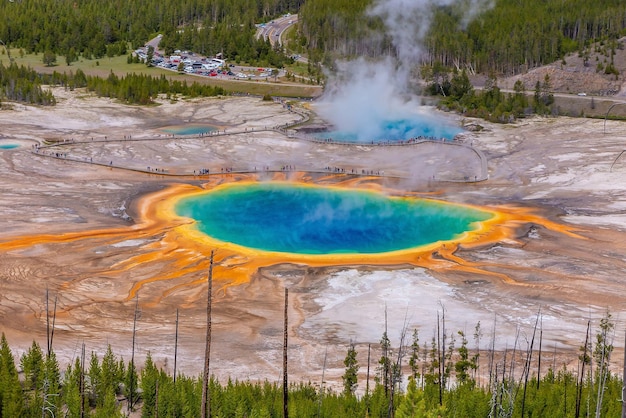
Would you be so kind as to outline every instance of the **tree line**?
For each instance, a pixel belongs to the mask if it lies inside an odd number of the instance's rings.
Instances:
[[[12,64],[5,68],[0,62],[0,106],[1,108],[3,98],[7,99],[11,101],[34,104],[45,105],[55,105],[56,101],[50,90],[43,90],[41,76],[31,69],[23,66],[19,66]]]
[[[256,63],[265,66],[280,67],[291,61],[280,46],[272,47],[268,41],[255,38],[256,24],[287,12],[300,12],[298,32],[290,37],[290,48],[306,51],[310,58],[308,69],[311,74],[321,75],[320,62],[328,69],[337,57],[397,55],[395,48],[380,18],[366,13],[372,0],[210,0],[173,0],[133,2],[82,0],[23,0],[12,2],[0,2],[0,39],[4,45],[30,53],[43,53],[45,57],[64,56],[68,65],[82,57],[88,59],[127,54],[129,49],[143,46],[147,40],[158,34],[162,35],[161,46],[168,55],[177,49],[194,51],[203,55],[222,54],[225,58],[238,62]],[[602,40],[605,54],[611,60],[598,69],[611,75],[617,72],[612,61],[615,49],[623,47],[616,40],[626,33],[626,4],[618,0],[601,0],[594,2],[582,0],[563,0],[558,2],[499,0],[468,22],[467,1],[448,5],[430,5],[424,14],[431,16],[428,32],[424,36],[422,62],[432,68],[439,65],[449,70],[510,75],[563,58],[565,54],[577,51],[583,57],[589,57],[595,41]],[[417,31],[422,29],[407,27],[404,31]]]
[[[267,45],[255,39],[256,24],[287,12],[296,12],[304,0],[149,0],[138,2],[111,0],[22,0],[13,2],[0,2],[0,39],[7,46],[23,50],[27,53],[43,53],[48,51],[65,57],[71,63],[81,57],[88,59],[124,54],[129,43],[133,49],[143,46],[147,41],[158,34],[163,34],[163,46],[169,54],[176,49],[188,49],[204,55],[224,54],[227,58],[253,62],[266,53]]]
[[[173,98],[177,96],[192,97],[209,97],[227,94],[221,86],[213,86],[196,82],[190,84],[185,80],[170,80],[164,75],[157,77],[144,74],[129,73],[121,77],[111,72],[107,78],[86,75],[80,69],[74,73],[66,74],[54,73],[43,78],[47,83],[53,85],[60,85],[71,89],[84,87],[101,97],[110,97],[129,104],[137,104],[142,105],[151,104],[158,95],[164,95],[168,98]]]
[[[65,87],[66,89],[85,88],[101,97],[110,97],[125,103],[142,105],[151,104],[158,95],[164,95],[168,98],[173,98],[177,96],[190,97],[209,97],[228,94],[222,87],[203,84],[197,82],[189,83],[185,80],[170,80],[165,75],[153,76],[142,74],[129,73],[123,76],[118,76],[112,71],[107,78],[86,75],[82,70],[78,69],[74,72],[66,73],[39,74],[29,68],[11,63],[7,68],[0,62],[0,98],[5,97],[12,101],[42,105],[55,105],[56,101],[50,89],[44,89],[44,85]]]
[[[438,64],[448,68],[465,69],[470,72],[489,73],[511,75],[561,59],[568,53],[577,51],[582,55],[588,54],[593,43],[599,40],[614,41],[626,33],[626,4],[618,0],[600,0],[593,2],[582,0],[563,0],[558,2],[538,0],[519,1],[515,0],[496,0],[492,7],[485,9],[468,23],[467,1],[448,5],[429,5],[423,13],[432,15],[428,32],[424,35],[422,63],[432,66]],[[344,57],[398,55],[380,19],[365,12],[373,2],[369,0],[309,0],[301,7],[299,29],[311,56],[330,62],[339,56]],[[419,32],[422,27],[406,27],[402,30]]]
[[[531,99],[522,80],[517,80],[512,93],[503,92],[497,85],[497,79],[492,73],[487,79],[484,87],[478,91],[472,86],[467,71],[449,71],[441,66],[437,65],[433,67],[423,66],[422,73],[428,83],[424,93],[440,97],[438,107],[447,110],[453,110],[466,116],[480,118],[498,123],[511,123],[520,118],[524,118],[533,114],[558,116],[559,109],[554,106],[554,98],[549,74],[545,76],[543,81],[538,81],[534,87]]]
[[[542,346],[543,334],[538,313],[534,329],[524,340],[518,332],[513,347],[499,351],[495,349],[495,327],[487,349],[481,341],[483,331],[479,322],[474,329],[472,345],[463,331],[448,331],[443,310],[438,312],[436,329],[429,342],[421,344],[418,329],[407,337],[407,329],[403,330],[398,346],[394,348],[385,330],[379,343],[375,344],[370,376],[370,344],[368,348],[367,374],[363,383],[363,366],[358,362],[355,342],[349,344],[344,362],[343,391],[332,391],[324,383],[304,382],[291,383],[288,390],[289,415],[300,417],[438,417],[455,416],[472,417],[501,416],[512,417],[545,416],[579,417],[584,416],[619,417],[621,409],[622,380],[609,369],[615,331],[610,313],[602,318],[594,335],[589,322],[575,370],[547,360],[549,350]],[[149,352],[141,367],[116,355],[109,345],[103,354],[81,352],[62,373],[51,343],[43,349],[35,340],[16,362],[6,337],[3,333],[0,342],[0,417],[122,417],[132,411],[141,411],[141,417],[199,417],[200,413],[204,377],[172,373],[156,366]],[[231,380],[220,382],[212,376],[208,383],[212,417],[276,417],[283,415],[283,393],[280,383]],[[356,396],[358,386],[365,389]]]

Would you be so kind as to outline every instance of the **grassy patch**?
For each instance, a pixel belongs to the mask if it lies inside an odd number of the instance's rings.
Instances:
[[[76,72],[80,68],[85,74],[105,78],[112,72],[120,77],[130,73],[145,74],[153,76],[159,76],[163,73],[170,80],[185,80],[189,83],[197,82],[203,84],[219,86],[232,93],[258,95],[262,96],[267,95],[300,98],[313,98],[319,96],[322,92],[322,88],[318,86],[288,82],[280,80],[274,81],[270,78],[266,81],[251,81],[181,74],[157,67],[148,67],[144,64],[127,64],[127,56],[107,57],[96,60],[87,60],[82,58],[68,66],[65,62],[65,56],[57,56],[57,65],[49,67],[43,64],[43,54],[26,54],[21,58],[17,49],[11,49],[11,57],[17,64],[29,67],[40,73],[50,74],[55,71],[62,73]],[[0,62],[7,67],[9,63],[7,55],[0,53]]]
[[[308,70],[308,64],[306,64],[298,61],[293,64],[291,64],[287,66],[287,70],[294,74],[304,77],[309,77]]]

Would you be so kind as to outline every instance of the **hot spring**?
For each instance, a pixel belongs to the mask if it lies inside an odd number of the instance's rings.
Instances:
[[[10,144],[0,144],[0,149],[3,150],[14,149],[19,147],[19,145],[18,144],[14,144],[8,143]]]
[[[241,184],[232,183],[204,193],[184,197],[175,205],[175,211],[178,215],[194,219],[198,230],[213,239],[263,251],[302,254],[363,254],[384,253],[419,247],[438,242],[452,240],[479,228],[479,223],[491,219],[494,214],[473,208],[426,199],[402,197],[390,197],[374,191],[284,183],[263,183]]]
[[[186,124],[184,125],[177,125],[169,126],[161,128],[161,132],[162,131],[172,134],[181,135],[194,135],[207,134],[217,130],[215,126],[204,124]]]
[[[444,120],[425,117],[416,115],[409,118],[384,120],[378,121],[376,125],[372,126],[365,124],[354,129],[332,130],[316,133],[315,137],[319,139],[331,139],[338,142],[362,143],[399,142],[407,141],[413,139],[439,139],[452,140],[455,136],[463,131],[461,128],[448,123]]]

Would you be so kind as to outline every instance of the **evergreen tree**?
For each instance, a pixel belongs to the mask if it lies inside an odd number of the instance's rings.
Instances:
[[[593,357],[596,364],[595,380],[594,384],[597,389],[596,404],[596,416],[605,416],[602,414],[604,394],[606,389],[607,381],[610,377],[609,364],[611,354],[614,348],[612,344],[612,334],[614,327],[614,323],[610,321],[612,316],[608,311],[601,320],[599,329],[596,335],[596,341],[593,353]]]
[[[57,58],[55,53],[49,50],[46,50],[43,55],[43,63],[47,66],[53,66],[56,64]]]
[[[117,404],[116,398],[114,394],[109,391],[105,396],[101,406],[97,407],[94,414],[94,418],[122,418],[126,416],[121,412],[121,406]]]
[[[82,366],[79,358],[75,359],[74,366],[70,363],[67,368],[64,376],[62,398],[63,403],[66,407],[66,416],[69,418],[81,418],[81,404],[82,400],[81,391],[81,374]]]
[[[552,93],[552,89],[551,80],[549,74],[546,74],[544,78],[544,82],[541,86],[541,101],[542,99],[544,105],[546,106],[550,106],[554,101],[554,97]]]
[[[342,375],[344,389],[343,393],[347,396],[353,395],[357,387],[357,380],[358,376],[359,366],[357,359],[357,353],[355,348],[355,344],[351,342],[345,359],[344,360],[345,372],[343,376]]]
[[[44,365],[44,373],[42,387],[43,409],[52,415],[56,416],[62,405],[61,400],[60,370],[58,362],[56,358],[56,354],[51,350],[49,355],[45,358]]]
[[[468,76],[466,71],[462,70],[461,72],[454,74],[450,82],[450,94],[453,99],[457,100],[461,100],[467,95],[473,94],[473,87]]]
[[[3,332],[0,341],[0,417],[17,417],[22,416],[23,410],[23,405],[22,390],[14,360],[14,358],[7,341]]]
[[[420,357],[419,352],[420,348],[419,341],[419,334],[417,329],[414,329],[412,336],[411,353],[409,360],[409,364],[411,371],[411,377],[417,381],[420,377],[419,367]]]
[[[157,389],[159,378],[159,372],[153,362],[149,351],[143,369],[141,372],[141,386],[142,408],[142,417],[148,418],[154,416],[154,413],[157,408]]]
[[[458,331],[458,335],[460,336],[461,340],[461,345],[458,350],[458,359],[454,365],[456,378],[458,383],[462,385],[465,384],[473,384],[474,382],[470,375],[469,370],[475,370],[476,366],[471,360],[469,354],[469,350],[467,346],[467,340],[464,333],[462,331]]]
[[[378,375],[376,379],[377,383],[383,386],[386,396],[390,396],[391,375],[392,371],[391,354],[391,344],[386,331],[385,331],[381,339],[380,344],[382,353],[378,363]]]
[[[411,377],[409,381],[406,394],[399,403],[395,416],[397,418],[438,418],[446,415],[445,407],[439,406],[430,409],[426,404],[423,391],[418,389],[415,379]]]
[[[148,67],[152,67],[153,65],[152,61],[154,57],[154,48],[151,44],[147,49],[146,56],[146,64]]]
[[[74,47],[70,47],[66,53],[65,55],[66,63],[68,66],[72,64],[70,63],[77,61],[77,53]]]
[[[25,390],[32,390],[41,389],[44,376],[45,367],[43,351],[37,342],[33,341],[32,345],[26,353],[21,357],[20,362],[24,375]]]
[[[126,398],[130,401],[132,398],[132,404],[129,404],[129,411],[134,411],[134,406],[138,398],[138,377],[136,368],[134,362],[130,361],[126,370],[124,381],[124,394]],[[107,392],[111,394],[111,391]]]
[[[102,375],[100,366],[98,358],[95,352],[91,353],[89,368],[88,372],[89,390],[89,394],[90,404],[92,407],[100,404],[103,400],[104,392],[102,388]]]

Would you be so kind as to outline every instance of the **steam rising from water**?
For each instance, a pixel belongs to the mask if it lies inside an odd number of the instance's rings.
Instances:
[[[337,254],[341,253],[364,254],[382,253],[426,246],[445,241],[451,241],[480,228],[479,223],[493,218],[494,214],[473,208],[424,199],[391,198],[379,193],[332,188],[301,186],[285,183],[259,184],[255,183],[224,186],[207,193],[182,199],[175,209],[178,214],[196,220],[198,230],[222,242],[229,242],[258,250],[302,254]]]
[[[441,123],[425,109],[420,107],[420,102],[412,90],[410,81],[411,75],[419,63],[424,51],[424,38],[429,29],[435,7],[450,6],[461,7],[464,12],[462,25],[466,25],[475,15],[491,6],[492,0],[377,0],[367,13],[372,16],[381,18],[396,52],[394,57],[386,56],[374,62],[361,58],[353,61],[336,63],[336,73],[329,75],[326,91],[318,110],[321,116],[332,123],[338,131],[353,133],[357,140],[364,142],[382,139],[389,135],[385,127],[392,125],[394,120],[412,120],[415,126],[425,125],[431,128]],[[406,134],[404,139],[420,135],[419,131]],[[437,131],[424,133],[428,136],[437,136]]]

